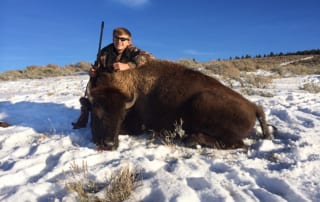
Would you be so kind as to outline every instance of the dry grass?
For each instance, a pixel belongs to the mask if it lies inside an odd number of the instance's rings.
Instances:
[[[100,202],[120,202],[130,198],[134,189],[138,186],[141,181],[141,177],[140,173],[131,170],[128,166],[124,166],[118,170],[112,173],[110,177],[105,179],[105,183],[99,183],[88,179],[88,167],[86,162],[82,162],[81,167],[74,162],[70,164],[70,171],[64,174],[67,179],[70,179],[70,181],[64,183],[66,190],[70,193],[76,194],[78,200],[82,202],[87,202],[91,201]],[[103,197],[99,197],[97,193],[100,193],[103,192]]]
[[[175,147],[185,136],[186,135],[185,132],[182,127],[183,125],[183,121],[181,118],[180,120],[174,123],[174,129],[172,130],[163,130],[159,132],[151,131],[151,138],[150,143],[154,143],[156,141],[160,142],[162,144],[167,146],[171,146]]]
[[[243,88],[239,91],[241,91],[241,93],[251,96],[254,95],[258,95],[262,97],[271,97],[275,96],[271,93],[264,91],[259,90],[252,88]]]
[[[217,75],[221,76],[227,85],[231,87],[235,84],[240,83],[242,88],[240,92],[250,95],[258,95],[268,97],[274,96],[256,88],[263,89],[268,88],[274,78],[285,77],[299,75],[305,75],[320,74],[320,55],[281,55],[283,56],[278,56],[254,58],[249,58],[213,61],[202,63],[196,63],[192,60],[188,60],[178,61],[192,68],[199,66],[199,65],[203,67],[205,73],[209,75]],[[311,92],[317,92],[317,87],[311,84],[301,87]],[[272,73],[271,76],[267,75],[255,74],[258,70],[263,70]]]
[[[63,67],[53,64],[49,64],[46,66],[38,66],[34,65],[26,67],[26,69],[24,70],[14,70],[5,72],[0,74],[0,80],[5,81],[11,80],[26,79],[36,79],[48,77],[64,76],[71,75],[76,72],[87,71],[88,71],[91,65],[87,62],[80,62],[75,65],[67,65]]]
[[[199,63],[194,60],[188,59],[180,59],[176,62],[178,63],[186,66],[192,69],[196,69],[201,67],[201,63]]]
[[[65,182],[65,186],[66,190],[70,193],[74,193],[76,194],[79,201],[89,201],[93,199],[95,199],[95,197],[90,195],[88,191],[87,192],[84,188],[86,184],[91,184],[94,188],[94,183],[95,182],[91,181],[88,182],[88,167],[86,162],[82,162],[82,167],[81,167],[74,162],[70,164],[70,170],[67,175],[64,171],[66,178],[70,177],[72,181],[68,182]]]
[[[239,72],[254,72],[260,69],[273,72],[279,74],[280,76],[291,75],[320,74],[320,55],[288,55],[286,56],[279,56],[259,58],[246,58],[242,59],[222,60],[207,62],[203,63],[199,63],[196,65],[203,65],[207,69],[211,70],[216,74],[222,75],[222,76],[235,78],[239,77]],[[182,64],[187,64],[187,66],[195,66],[193,61],[182,60]]]
[[[303,90],[304,90],[311,93],[319,93],[320,91],[320,86],[314,83],[304,83],[306,84],[302,84],[304,85],[298,89]]]
[[[8,71],[0,74],[0,80],[4,81],[15,80],[19,79],[23,77],[23,71],[17,70],[10,70],[12,71]]]
[[[122,168],[116,172],[112,174],[109,180],[110,183],[108,187],[106,188],[104,197],[103,201],[108,202],[119,202],[123,201],[127,199],[131,196],[132,192],[136,186],[138,186],[141,181],[141,177],[140,173],[138,173],[132,172],[128,166]]]
[[[208,63],[205,65],[207,70],[208,69],[211,70],[215,74],[223,76],[225,78],[233,79],[238,80],[240,79],[240,72],[239,68],[232,63],[231,63],[227,61],[220,61],[218,62],[214,62]]]
[[[208,71],[210,71],[215,74],[223,76],[225,78],[239,80],[241,76],[241,72],[253,72],[262,69],[275,73],[282,77],[294,75],[301,75],[320,74],[320,55],[288,55],[284,56],[277,56],[257,58],[249,58],[213,61],[207,62],[200,62],[190,59],[183,59],[176,61],[190,68]],[[78,62],[77,64],[73,64],[62,67],[53,64],[49,64],[46,66],[34,66],[36,65],[29,66],[24,70],[14,70],[5,72],[0,74],[0,79],[5,81],[10,80],[25,79],[27,78],[31,79],[47,77],[72,75],[75,72],[88,71],[91,65],[89,62]]]
[[[250,87],[263,88],[267,88],[272,82],[273,77],[271,76],[266,76],[250,74],[242,74],[240,82],[242,87]]]

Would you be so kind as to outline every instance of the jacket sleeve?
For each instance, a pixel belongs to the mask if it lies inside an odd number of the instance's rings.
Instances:
[[[112,44],[109,44],[109,45],[105,47],[101,50],[100,55],[97,55],[97,59],[94,64],[94,65],[100,69],[102,69],[106,68],[112,63],[113,63],[112,57],[113,53],[112,50],[113,50],[112,46],[113,48]]]
[[[142,66],[142,65],[151,60],[154,59],[154,56],[150,53],[143,50],[139,49],[135,47],[132,47],[131,52],[130,50],[131,54],[132,61],[131,61],[127,64],[131,67],[129,68],[134,68]]]

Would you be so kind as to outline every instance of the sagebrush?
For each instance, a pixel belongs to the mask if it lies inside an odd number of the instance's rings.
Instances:
[[[73,161],[70,165],[70,169],[68,172],[64,172],[64,176],[68,179],[64,183],[65,189],[70,193],[76,194],[77,199],[82,202],[94,201],[97,202],[120,202],[130,198],[133,191],[141,182],[141,174],[138,172],[132,169],[127,165],[124,166],[118,170],[114,171],[109,177],[105,177],[104,182],[98,182],[95,180],[90,180],[88,177],[88,166],[86,162],[82,162],[82,165],[80,166]],[[102,192],[104,194],[98,194]]]

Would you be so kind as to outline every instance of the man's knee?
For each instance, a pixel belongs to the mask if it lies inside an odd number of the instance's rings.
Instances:
[[[79,99],[79,101],[82,107],[84,107],[88,109],[89,111],[91,108],[91,104],[88,98],[82,97]]]

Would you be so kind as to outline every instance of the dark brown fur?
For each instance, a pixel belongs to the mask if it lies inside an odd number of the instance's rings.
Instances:
[[[270,135],[262,108],[251,102],[238,93],[225,86],[217,80],[201,73],[187,68],[179,64],[167,61],[154,60],[139,68],[115,73],[105,73],[99,76],[97,80],[97,88],[92,89],[90,98],[92,105],[92,121],[91,125],[92,129],[93,141],[97,144],[109,149],[116,149],[118,146],[118,136],[121,128],[125,129],[129,133],[139,133],[142,124],[148,129],[159,131],[164,129],[169,130],[173,129],[174,122],[181,118],[184,122],[183,127],[187,134],[190,134],[189,138],[205,145],[222,148],[224,149],[242,147],[243,141],[255,124],[256,118],[258,118],[262,128],[264,138],[270,138]],[[133,100],[134,104],[130,109],[126,109],[126,103]]]
[[[5,122],[1,121],[0,122],[0,127],[1,127],[5,128],[10,126],[11,125]]]

